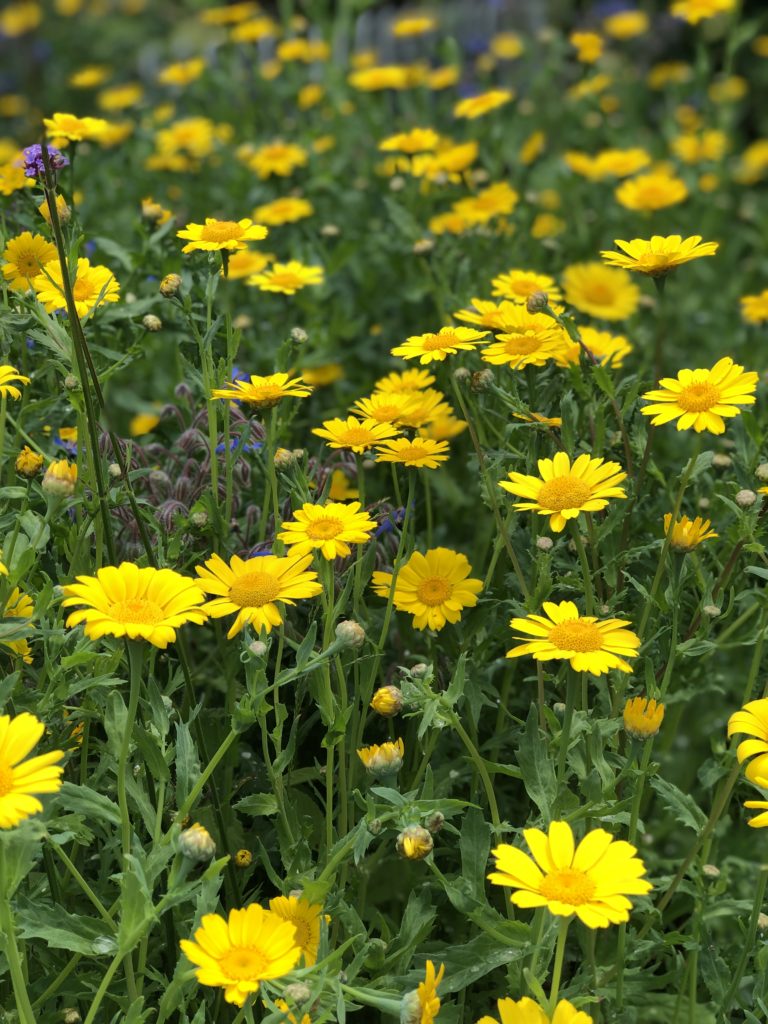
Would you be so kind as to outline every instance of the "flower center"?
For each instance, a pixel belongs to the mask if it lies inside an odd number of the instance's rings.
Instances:
[[[144,598],[131,598],[112,605],[108,614],[115,620],[124,624],[156,625],[164,619],[164,613],[162,608],[154,602]]]
[[[230,587],[229,598],[233,603],[242,607],[261,607],[277,599],[280,591],[279,581],[266,572],[256,571],[247,573],[237,579],[235,583]]]
[[[285,396],[280,386],[275,384],[253,387],[253,388],[244,399],[245,403],[251,405],[257,410],[268,409],[274,407]]]
[[[614,290],[610,285],[602,282],[594,282],[588,284],[584,289],[584,293],[589,301],[599,305],[609,305],[614,299]]]
[[[72,291],[76,301],[86,301],[91,295],[92,289],[87,279],[79,279],[75,281]]]
[[[419,460],[429,457],[430,453],[422,446],[418,444],[411,444],[400,449],[398,453],[400,460],[404,461],[411,460]]]
[[[591,495],[591,488],[581,480],[570,476],[564,476],[549,480],[542,486],[537,499],[539,504],[544,508],[559,511],[566,509],[580,508]]]
[[[684,388],[677,397],[677,404],[687,412],[700,412],[705,411],[716,405],[720,398],[720,390],[710,383],[695,383]]]
[[[201,235],[201,240],[211,242],[224,242],[241,238],[242,230],[240,226],[237,222],[229,221],[217,221],[212,224],[207,224],[202,228]]]
[[[450,597],[453,589],[449,581],[442,577],[433,577],[425,579],[421,582],[417,589],[417,595],[420,601],[426,606],[433,607],[440,605]]]
[[[294,289],[299,288],[304,284],[303,279],[293,272],[272,272],[269,276],[269,283],[283,287]]]
[[[506,353],[512,355],[525,354],[529,354],[538,350],[544,341],[544,337],[528,331],[524,332],[518,332],[513,330],[510,331],[511,337],[507,338],[504,343],[504,349]]]
[[[641,267],[651,270],[658,270],[663,271],[668,269],[671,258],[671,254],[659,253],[644,253],[640,258],[638,262]]]
[[[252,981],[262,979],[269,966],[269,961],[261,950],[249,947],[236,948],[235,947],[228,952],[219,960],[219,965],[223,973],[229,978],[236,980],[245,980]]]
[[[579,906],[590,902],[596,891],[596,885],[584,872],[572,869],[566,868],[545,876],[539,887],[540,892],[547,900],[554,900],[572,906]]]
[[[454,334],[429,334],[426,336],[422,347],[425,352],[440,350],[445,348],[452,347],[456,344],[456,338]]]
[[[326,540],[331,539],[339,535],[344,529],[343,523],[340,519],[333,517],[326,517],[314,521],[309,524],[307,528],[307,536],[313,540]]]
[[[373,438],[371,431],[360,427],[348,429],[338,436],[341,443],[355,446],[368,444],[372,442]]]
[[[4,797],[8,794],[13,791],[14,785],[14,778],[13,769],[9,766],[0,764],[0,798]]]
[[[548,638],[549,642],[561,651],[593,652],[601,650],[603,646],[603,636],[596,624],[579,619],[568,620],[557,625],[550,631]]]
[[[21,253],[17,258],[16,263],[20,275],[27,278],[35,276],[40,272],[41,266],[40,262],[32,252]]]

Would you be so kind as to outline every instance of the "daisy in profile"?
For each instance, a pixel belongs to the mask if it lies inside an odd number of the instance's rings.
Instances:
[[[13,828],[29,817],[44,809],[37,795],[57,792],[61,788],[63,767],[58,764],[64,757],[64,751],[56,750],[30,758],[28,756],[45,732],[45,725],[32,714],[24,712],[14,717],[0,715],[0,822],[0,830]]]
[[[232,381],[221,388],[215,389],[210,393],[212,398],[241,402],[250,407],[257,413],[274,407],[286,397],[305,398],[312,394],[312,388],[304,384],[301,377],[292,378],[286,373],[276,373],[268,376],[252,375],[249,379]]]
[[[460,100],[454,107],[453,113],[455,117],[460,118],[475,119],[510,102],[515,96],[513,90],[499,89],[494,89]]]
[[[711,521],[696,517],[692,521],[686,514],[676,520],[672,529],[670,542],[673,548],[683,552],[691,551],[704,541],[718,537],[717,533],[711,529]],[[666,513],[664,517],[664,531],[665,537],[670,531],[670,526],[672,518],[671,513]]]
[[[642,877],[647,872],[643,861],[636,856],[636,848],[627,842],[615,839],[601,827],[590,831],[576,847],[571,826],[566,821],[552,821],[547,834],[536,828],[522,830],[533,857],[508,844],[502,844],[491,851],[496,860],[496,870],[487,876],[491,882],[515,890],[510,897],[512,903],[523,908],[546,907],[551,914],[561,917],[577,916],[588,928],[601,928],[628,921],[632,904],[628,896],[646,895],[653,885]]]
[[[476,606],[482,587],[482,580],[470,578],[472,568],[465,555],[440,546],[425,553],[414,552],[397,574],[393,598],[394,607],[413,616],[413,627],[419,630],[429,629],[439,631],[448,623],[459,622],[463,609]],[[388,598],[392,587],[393,573],[376,571],[372,575],[372,588],[379,597]]]
[[[429,438],[419,436],[411,440],[407,438],[399,438],[389,441],[384,441],[376,447],[375,461],[396,463],[415,468],[438,469],[440,463],[447,461],[448,457],[449,446],[447,441],[435,441]]]
[[[555,532],[561,532],[569,519],[576,519],[581,512],[595,512],[606,508],[609,498],[626,498],[626,492],[619,486],[628,476],[617,463],[583,454],[572,463],[565,452],[557,452],[553,459],[539,459],[538,466],[540,477],[529,476],[516,472],[510,472],[508,481],[500,481],[499,487],[528,500],[515,503],[515,509],[531,510],[550,517],[550,528]]]
[[[453,355],[460,351],[471,351],[475,349],[479,341],[488,335],[487,331],[482,332],[470,328],[458,327],[443,327],[437,333],[431,332],[416,336],[411,336],[402,344],[391,349],[391,354],[407,359],[418,359],[422,365],[435,361],[443,361],[449,355]]]
[[[568,600],[559,603],[543,602],[544,614],[513,618],[510,623],[511,628],[524,635],[514,637],[525,642],[507,652],[508,659],[530,654],[536,661],[567,660],[575,671],[586,672],[599,676],[613,669],[629,673],[633,670],[625,659],[636,657],[640,646],[639,636],[624,627],[631,624],[628,620],[612,619],[599,620],[592,616],[580,616],[576,605]]]
[[[177,237],[188,242],[182,249],[183,253],[198,251],[235,251],[245,249],[250,242],[265,239],[269,229],[246,218],[239,221],[221,221],[214,218],[206,218],[204,224],[191,223],[177,233]]]
[[[295,511],[293,519],[283,523],[278,538],[291,548],[295,557],[310,554],[317,550],[327,560],[350,556],[352,544],[366,543],[377,524],[362,508],[359,501],[345,503],[329,502],[324,505],[305,503],[302,508]]]
[[[163,649],[176,640],[176,630],[186,623],[203,624],[209,616],[201,607],[205,596],[195,581],[170,569],[140,568],[131,562],[124,562],[117,566],[106,566],[98,570],[95,576],[78,576],[76,583],[64,585],[62,607],[85,606],[70,613],[66,621],[68,628],[84,623],[86,637],[97,639],[105,635],[145,640],[154,646]]]
[[[294,924],[254,903],[243,909],[232,909],[226,919],[215,913],[203,915],[200,927],[195,931],[193,940],[180,940],[181,951],[197,967],[195,973],[200,984],[223,988],[225,1001],[242,1007],[249,996],[257,992],[261,983],[282,977],[290,972],[298,962],[302,952],[297,942],[297,930]]]
[[[350,415],[346,420],[335,418],[323,422],[322,427],[313,429],[312,433],[326,440],[328,447],[335,449],[347,449],[362,454],[379,442],[395,436],[399,431],[390,423],[378,421],[372,418],[359,419]]]
[[[579,1011],[567,1000],[560,1000],[557,1004],[551,1017],[548,1013],[530,998],[526,997],[516,1001],[511,998],[497,999],[498,1019],[486,1015],[479,1019],[476,1024],[593,1024],[593,1018],[584,1011]]]
[[[257,287],[260,291],[274,292],[291,295],[308,286],[315,286],[324,284],[324,269],[320,266],[310,266],[294,260],[284,263],[275,263],[269,268],[248,278],[245,284]]]
[[[307,569],[311,561],[311,554],[300,557],[283,557],[267,555],[244,560],[233,555],[228,565],[218,554],[214,554],[201,566],[196,566],[201,591],[215,596],[205,604],[203,609],[212,619],[232,614],[236,615],[226,637],[231,640],[249,623],[258,632],[271,632],[272,628],[281,625],[283,620],[279,605],[293,605],[297,600],[315,597],[323,591],[315,572]]]
[[[652,276],[662,276],[681,264],[703,257],[715,255],[720,244],[716,242],[702,242],[701,236],[693,236],[683,239],[681,235],[653,236],[650,240],[638,239],[627,241],[617,239],[614,243],[623,252],[602,251],[601,255],[606,263],[612,266],[643,273]]]
[[[724,419],[739,416],[742,406],[754,404],[758,376],[756,372],[746,371],[729,357],[723,357],[710,369],[680,370],[676,378],[665,378],[659,381],[660,388],[645,393],[640,397],[653,403],[641,409],[642,414],[653,417],[651,423],[655,426],[677,421],[677,431],[693,429],[698,433],[705,431],[721,435],[725,430]]]
[[[394,741],[388,741],[380,745],[374,744],[361,748],[356,751],[360,760],[368,772],[375,776],[396,774],[402,765],[404,757],[404,745],[401,737]]]

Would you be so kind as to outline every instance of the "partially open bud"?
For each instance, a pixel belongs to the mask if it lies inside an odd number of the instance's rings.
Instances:
[[[252,855],[250,851],[246,849],[239,849],[234,856],[234,862],[237,867],[242,868],[248,867],[252,862]]]
[[[27,479],[31,479],[38,475],[43,465],[44,461],[43,456],[31,450],[28,446],[24,446],[17,457],[15,463],[16,472]]]
[[[278,469],[286,469],[295,464],[297,460],[293,452],[293,451],[283,448],[279,448],[275,451],[274,458],[274,466]]]
[[[715,468],[722,469],[729,468],[732,464],[732,458],[728,455],[724,453],[715,453],[712,458],[712,466]]]
[[[536,291],[529,295],[526,302],[526,308],[529,313],[533,314],[543,312],[549,304],[549,298],[547,293],[543,291]]]
[[[403,695],[400,689],[391,685],[379,687],[374,694],[369,706],[378,714],[386,718],[394,717],[399,714],[403,706]]]
[[[180,275],[173,273],[165,276],[161,281],[159,288],[160,294],[167,298],[175,296],[178,292],[182,283],[182,279]]]
[[[206,828],[197,822],[180,833],[178,840],[178,846],[181,853],[192,860],[203,863],[210,861],[216,851],[215,843]]]
[[[404,745],[402,739],[398,738],[395,742],[386,742],[380,745],[374,744],[357,750],[357,754],[369,773],[375,776],[388,775],[393,775],[401,768],[404,756]]]
[[[60,459],[47,467],[42,483],[42,489],[48,494],[61,497],[68,497],[74,493],[77,480],[77,463],[70,464],[66,459]]]
[[[353,620],[343,620],[336,625],[335,634],[339,641],[343,642],[345,646],[354,649],[358,649],[364,644],[366,637],[365,631],[359,623]]]
[[[624,728],[631,737],[638,740],[646,740],[653,737],[659,732],[664,716],[665,706],[654,699],[636,697],[626,701],[623,716]]]
[[[409,825],[398,836],[396,842],[396,849],[399,854],[407,859],[416,860],[424,859],[432,850],[434,845],[432,837],[428,830],[419,825]]]

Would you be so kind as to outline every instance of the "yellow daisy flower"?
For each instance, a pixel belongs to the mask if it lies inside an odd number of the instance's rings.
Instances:
[[[440,631],[447,622],[454,623],[460,621],[462,609],[476,606],[483,585],[481,580],[468,577],[472,568],[465,555],[439,546],[424,553],[414,552],[400,570],[396,578],[393,604],[396,609],[412,615],[414,628]],[[372,588],[379,597],[388,598],[391,590],[393,573],[376,571],[372,575]]]
[[[107,566],[98,570],[95,576],[77,576],[77,582],[63,587],[65,597],[61,607],[84,606],[68,615],[66,626],[70,628],[85,622],[85,635],[91,639],[98,639],[106,634],[144,640],[163,650],[176,639],[176,629],[188,622],[203,624],[209,616],[200,606],[204,600],[203,592],[196,582],[170,569],[140,568],[132,563],[124,562],[117,566]]]
[[[197,80],[203,73],[206,67],[206,60],[201,57],[196,57],[172,63],[162,68],[157,75],[158,84],[177,86],[186,86]]]
[[[404,746],[403,739],[399,738],[395,741],[389,741],[380,745],[375,744],[356,750],[357,754],[367,771],[374,775],[384,775],[396,773],[402,765],[404,756]]]
[[[588,928],[599,928],[628,921],[632,903],[627,897],[647,894],[653,886],[642,877],[646,872],[645,864],[636,855],[636,848],[627,842],[615,840],[607,831],[599,828],[591,830],[576,847],[570,825],[563,821],[552,821],[547,834],[537,828],[522,831],[534,858],[509,844],[502,844],[493,850],[497,870],[487,876],[492,883],[515,889],[510,901],[517,906],[528,908],[544,906],[555,916],[570,917],[575,914]]]
[[[253,903],[246,908],[230,910],[227,920],[217,914],[202,915],[201,926],[194,934],[194,940],[181,940],[180,945],[183,953],[197,968],[195,973],[200,984],[224,988],[225,1001],[242,1007],[248,997],[258,991],[260,983],[281,977],[293,970],[301,955],[301,950],[296,941],[296,928],[292,923]]]
[[[692,520],[685,515],[676,521],[673,528],[670,542],[673,548],[686,552],[692,550],[705,540],[717,538],[718,534],[710,529],[711,521],[697,517]],[[671,512],[664,515],[664,532],[665,536],[669,534],[671,519]]]
[[[596,318],[608,320],[622,320],[634,314],[638,307],[640,295],[639,290],[626,271],[614,270],[597,262],[585,262],[571,265],[566,268],[563,275],[563,283],[566,301],[580,311]]]
[[[442,327],[438,333],[429,332],[422,335],[408,337],[405,343],[391,349],[391,354],[408,359],[418,358],[422,365],[435,361],[442,361],[449,355],[453,355],[460,351],[473,351],[481,339],[487,336],[488,332],[481,332],[470,328],[458,327]]]
[[[445,971],[445,965],[441,964],[438,972],[436,974],[434,963],[427,959],[425,967],[425,976],[424,981],[419,983],[416,992],[416,999],[421,1015],[418,1024],[432,1024],[439,1013],[441,1001],[437,993],[437,989],[443,979]]]
[[[530,998],[526,997],[516,1001],[511,998],[505,998],[497,1000],[499,1020],[486,1015],[479,1019],[476,1024],[593,1024],[593,1018],[584,1011],[579,1011],[567,1000],[560,1000],[555,1008],[551,1019],[548,1013]]]
[[[446,441],[435,441],[428,438],[418,437],[412,440],[401,438],[384,442],[376,447],[375,461],[403,464],[409,467],[432,469],[437,469],[441,462],[447,461],[448,457],[449,446]]]
[[[529,412],[527,413],[513,413],[513,417],[528,423],[542,425],[547,427],[558,428],[562,426],[562,417],[548,417],[535,412]]]
[[[224,399],[242,402],[256,411],[263,411],[273,407],[286,397],[306,398],[312,393],[312,388],[304,384],[301,377],[292,378],[286,373],[276,373],[268,376],[252,375],[248,381],[237,380],[211,392],[211,398]]]
[[[48,136],[54,140],[66,140],[75,142],[84,141],[99,141],[100,137],[109,129],[109,123],[104,119],[92,117],[80,117],[67,113],[56,113],[51,117],[43,120]]]
[[[298,261],[292,260],[286,263],[274,263],[272,267],[247,279],[246,284],[257,287],[262,291],[275,292],[290,295],[307,286],[315,286],[324,284],[324,271],[321,266],[305,265]]]
[[[624,335],[615,335],[607,331],[602,331],[590,326],[580,326],[579,331],[583,345],[587,348],[595,360],[604,365],[619,369],[623,364],[625,357],[633,351],[633,346]],[[578,344],[566,341],[556,357],[557,365],[566,365],[580,362],[582,349]]]
[[[426,425],[418,428],[419,436],[436,441],[446,441],[464,432],[468,427],[468,423],[449,414],[436,417]]]
[[[384,391],[356,401],[353,406],[353,410],[367,419],[372,419],[378,423],[385,424],[402,425],[405,420],[410,418],[417,405],[419,392],[405,390],[401,392],[393,391]]]
[[[26,176],[24,170],[23,165],[15,159],[8,162],[4,162],[0,163],[0,195],[8,196],[21,189],[33,187],[35,183],[33,179]]]
[[[32,286],[32,279],[40,275],[42,268],[57,258],[57,251],[54,245],[40,235],[26,231],[9,240],[3,253],[3,257],[6,262],[1,270],[11,289],[24,291]]]
[[[768,321],[768,288],[755,295],[747,295],[740,298],[742,318],[748,323],[753,324],[761,324]]]
[[[599,676],[614,668],[628,673],[633,670],[624,659],[636,657],[641,641],[634,633],[623,628],[631,624],[628,620],[611,619],[599,620],[591,616],[581,617],[574,602],[563,601],[558,604],[545,601],[543,605],[544,615],[530,615],[524,618],[512,618],[510,627],[526,635],[514,637],[525,642],[507,652],[508,659],[530,654],[536,661],[567,660],[575,671],[586,672]]]
[[[43,810],[43,806],[37,795],[57,792],[61,788],[63,767],[56,763],[63,759],[64,751],[56,750],[24,760],[45,733],[45,725],[32,714],[24,712],[12,718],[8,715],[0,715],[0,829],[13,828],[29,817]]]
[[[555,532],[562,532],[569,519],[576,519],[581,512],[595,512],[606,508],[609,498],[626,498],[626,492],[619,485],[628,476],[618,464],[582,454],[572,464],[566,452],[557,452],[552,459],[540,459],[537,464],[541,478],[514,472],[508,473],[509,481],[501,481],[498,485],[510,493],[529,499],[523,502],[515,502],[515,508],[522,510],[533,510],[550,517],[550,528]]]
[[[397,38],[407,38],[424,35],[435,30],[437,26],[437,19],[430,15],[404,15],[395,19],[391,26],[391,34]]]
[[[651,172],[625,181],[613,192],[619,204],[627,209],[644,212],[654,211],[676,205],[684,201],[689,195],[688,189],[683,180],[667,173]]]
[[[623,723],[625,731],[632,737],[639,740],[644,740],[654,737],[659,731],[665,714],[665,705],[654,700],[639,696],[626,701],[623,712]]]
[[[522,370],[526,365],[541,366],[550,360],[559,358],[568,344],[568,339],[563,329],[550,317],[543,313],[529,313],[524,305],[511,305],[504,312],[503,332],[496,335],[496,340],[482,349],[481,360],[492,365],[507,365],[514,370]]]
[[[728,356],[718,361],[712,369],[680,370],[676,378],[664,378],[659,383],[660,389],[644,393],[641,397],[653,402],[640,410],[644,415],[654,417],[651,422],[655,426],[677,420],[677,431],[693,428],[698,433],[705,431],[721,435],[725,430],[724,418],[735,417],[741,413],[739,406],[754,404],[758,375],[754,372],[745,372],[743,366],[737,364]]]
[[[664,275],[678,265],[702,257],[715,255],[720,244],[716,242],[701,242],[701,236],[696,235],[683,239],[681,235],[663,236],[654,235],[650,240],[636,239],[629,241],[617,239],[613,243],[624,251],[620,253],[613,251],[601,251],[601,256],[609,265],[648,274],[654,277]]]
[[[636,10],[624,10],[608,16],[603,21],[603,29],[605,33],[615,39],[624,41],[645,34],[648,30],[650,23],[648,15],[644,11]]]
[[[21,591],[19,587],[14,587],[7,599],[2,611],[2,620],[15,619],[31,619],[34,614],[34,605],[32,599]],[[31,648],[27,639],[22,637],[16,640],[10,639],[0,640],[0,645],[8,649],[14,654],[22,659],[25,664],[32,664]]]
[[[311,555],[299,557],[282,557],[266,555],[245,560],[232,555],[229,565],[215,552],[202,566],[196,566],[199,587],[207,594],[215,595],[214,599],[206,602],[202,609],[213,619],[236,613],[236,617],[226,637],[231,640],[249,623],[258,632],[271,632],[272,628],[281,625],[283,620],[278,604],[295,604],[296,600],[315,597],[323,591],[315,572],[306,568],[311,563]]]
[[[285,177],[291,175],[296,168],[306,165],[308,158],[308,153],[301,146],[276,140],[261,147],[248,158],[248,165],[262,180],[274,175]]]
[[[72,288],[77,316],[83,319],[103,302],[118,302],[120,295],[120,287],[111,270],[107,267],[98,265],[92,266],[87,258],[78,258],[76,273]],[[38,299],[49,313],[66,309],[61,266],[58,260],[53,260],[45,266],[44,271],[32,281]]]
[[[459,118],[475,119],[509,102],[514,99],[514,91],[505,89],[494,89],[461,100],[454,106],[453,115]]]
[[[569,37],[569,42],[577,49],[576,58],[578,62],[589,64],[595,63],[602,55],[604,47],[604,40],[598,33],[589,31],[572,31]]]
[[[314,208],[310,202],[302,197],[288,196],[273,200],[254,209],[253,215],[256,220],[270,226],[279,226],[289,223],[294,223],[314,214]]]
[[[514,323],[514,317],[519,310],[519,303],[512,302],[506,299],[498,303],[491,300],[484,300],[476,297],[471,299],[472,307],[460,310],[453,314],[454,318],[466,322],[471,323],[494,330],[506,330],[506,323]]]
[[[453,411],[452,407],[446,402],[444,393],[438,390],[429,388],[421,391],[411,393],[411,400],[403,410],[399,418],[399,424],[406,427],[417,429],[438,418],[452,415]]]
[[[531,294],[539,292],[547,293],[550,303],[562,301],[562,295],[553,278],[547,275],[520,269],[511,269],[505,273],[492,279],[492,295],[501,297],[515,303],[524,305]]]
[[[228,261],[227,276],[229,280],[239,280],[248,278],[264,270],[275,256],[275,255],[246,249],[241,249],[231,254]],[[225,276],[223,266],[220,271],[221,276]]]
[[[376,381],[374,388],[374,393],[396,393],[420,391],[431,386],[436,382],[436,378],[428,370],[417,368],[411,368],[401,371],[394,371]]]
[[[736,8],[737,0],[674,0],[670,8],[670,12],[673,16],[681,18],[691,24],[695,25],[704,20],[732,11]]]
[[[306,383],[314,387],[324,387],[343,379],[345,375],[343,366],[339,363],[326,363],[304,368],[300,371]]]
[[[214,218],[206,218],[204,225],[193,223],[187,224],[185,228],[177,232],[176,237],[189,241],[182,249],[182,254],[194,251],[233,251],[245,249],[248,242],[265,239],[269,230],[247,218],[239,221],[220,221]]]
[[[295,940],[304,957],[305,966],[310,967],[316,965],[320,938],[320,929],[323,910],[322,905],[314,904],[302,897],[291,895],[274,897],[269,902],[269,910],[279,917],[293,924],[296,930],[296,936]]]
[[[360,420],[353,416],[349,416],[346,420],[335,418],[323,422],[322,427],[313,429],[312,433],[325,439],[328,446],[333,449],[348,449],[359,454],[364,453],[379,441],[393,437],[400,432],[390,423],[383,423],[371,418]]]
[[[751,757],[752,759],[747,770],[747,776],[752,782],[758,777],[763,778],[768,775],[768,698],[762,698],[747,703],[729,718],[727,732],[729,738],[736,734],[744,734],[753,738],[741,741],[737,748],[737,757],[740,764]]]
[[[431,128],[415,127],[405,132],[401,132],[386,138],[378,144],[378,150],[386,152],[399,152],[410,154],[435,150],[441,142],[441,136]]]
[[[30,378],[19,374],[14,366],[6,365],[0,365],[0,397],[9,397],[18,401],[21,397],[21,390],[15,386],[14,382],[26,385],[30,383]]]
[[[348,503],[329,502],[324,505],[305,503],[301,509],[295,511],[293,520],[282,523],[282,531],[277,538],[293,548],[293,555],[298,556],[310,554],[317,549],[326,560],[349,556],[351,552],[350,544],[360,544],[368,541],[377,524],[362,508],[359,501]]]

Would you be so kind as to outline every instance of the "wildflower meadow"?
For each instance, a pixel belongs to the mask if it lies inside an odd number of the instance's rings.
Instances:
[[[456,0],[413,6],[367,0],[4,0],[0,23],[0,1024],[707,1024],[768,1022],[768,242],[768,10],[762,0],[635,0],[587,3]]]

